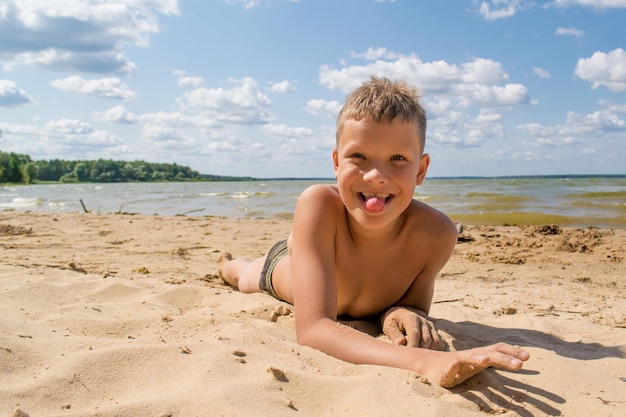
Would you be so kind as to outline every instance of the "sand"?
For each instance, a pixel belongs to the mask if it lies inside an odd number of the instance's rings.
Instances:
[[[239,257],[261,256],[275,241],[288,235],[290,220],[239,219],[74,213],[64,214],[0,211],[0,416],[447,416],[626,416],[626,230],[537,227],[502,227],[466,226],[452,258],[438,279],[431,315],[452,350],[501,341],[522,345],[533,355],[522,371],[515,373],[489,369],[451,390],[432,385],[412,372],[384,367],[351,365],[297,344],[291,307],[263,294],[244,295],[223,284],[217,276],[218,251],[227,250]]]

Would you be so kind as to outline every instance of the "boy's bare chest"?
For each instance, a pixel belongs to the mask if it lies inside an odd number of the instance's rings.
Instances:
[[[422,269],[417,256],[407,255],[407,247],[401,248],[395,247],[368,248],[370,250],[359,250],[359,248],[345,248],[343,252],[337,253],[336,264],[336,275],[338,302],[340,309],[345,309],[345,314],[358,315],[366,315],[375,314],[385,309],[400,299],[407,291]]]

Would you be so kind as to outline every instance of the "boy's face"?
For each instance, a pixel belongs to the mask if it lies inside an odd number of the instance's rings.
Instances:
[[[429,155],[422,155],[421,143],[416,127],[397,118],[390,123],[375,123],[367,118],[360,120],[347,120],[344,124],[337,147],[333,152],[334,169],[340,195],[349,213],[362,225],[373,228],[381,228],[395,220],[408,206],[413,198],[415,186],[421,184],[426,174],[429,162]]]

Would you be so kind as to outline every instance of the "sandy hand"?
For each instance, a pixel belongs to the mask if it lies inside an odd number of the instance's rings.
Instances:
[[[489,367],[495,367],[507,370],[514,371],[521,369],[523,362],[529,359],[529,353],[523,350],[518,346],[514,346],[504,343],[498,343],[493,345],[455,352],[444,353],[436,360],[428,364],[428,369],[423,372],[424,376],[430,381],[443,387],[450,388],[455,386]]]
[[[393,307],[387,311],[383,317],[382,324],[383,332],[396,344],[442,351],[445,347],[445,342],[440,338],[434,325],[428,318],[426,314],[420,310],[406,307]]]

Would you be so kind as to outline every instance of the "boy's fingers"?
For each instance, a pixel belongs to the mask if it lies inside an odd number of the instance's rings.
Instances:
[[[513,371],[518,370],[522,367],[523,362],[519,359],[511,356],[507,354],[495,351],[490,353],[486,355],[488,358],[488,366],[491,366],[499,368]]]
[[[433,341],[431,335],[431,328],[427,322],[421,322],[421,331],[417,336],[419,345],[414,345],[416,346],[428,349],[430,349]]]
[[[417,331],[417,327],[411,327],[411,328],[407,330],[407,334],[406,337],[407,341],[407,345],[411,347],[422,347],[421,338],[421,334]]]
[[[508,355],[520,360],[521,361],[525,361],[529,359],[530,355],[528,352],[522,349],[517,345],[511,345],[504,343],[499,343],[494,345],[494,349],[506,355]]]
[[[478,362],[486,360],[486,366],[491,366],[503,369],[514,371],[521,369],[524,361],[525,361],[529,358],[529,354],[518,346],[514,346],[503,343],[499,343],[494,345],[481,349],[480,353],[475,354],[473,360]]]
[[[404,323],[404,328],[406,335],[407,345],[412,347],[429,348],[431,343],[430,334],[430,329],[427,323],[424,323],[417,318],[417,316],[412,316],[407,318],[408,323]]]
[[[430,349],[435,350],[441,351],[445,349],[445,343],[441,338],[436,330],[436,329],[433,328],[431,333],[432,341],[430,348]]]
[[[404,334],[401,330],[396,320],[392,320],[384,325],[383,331],[391,340],[394,344],[403,345],[407,345],[407,339]]]

